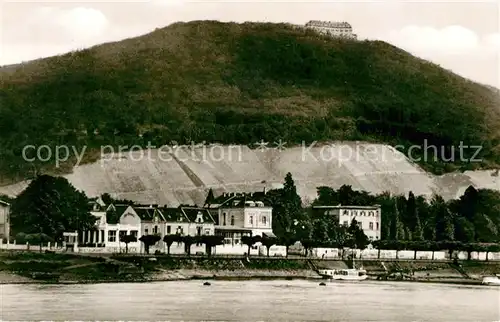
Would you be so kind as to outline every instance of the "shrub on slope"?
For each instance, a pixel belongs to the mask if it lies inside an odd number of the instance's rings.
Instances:
[[[90,152],[103,144],[127,145],[151,143],[158,146],[173,141],[188,143],[206,141],[210,142],[250,144],[263,139],[271,142],[281,139],[290,143],[336,140],[367,140],[407,146],[429,144],[446,147],[446,157],[450,157],[451,150],[457,151],[459,144],[484,146],[480,155],[484,160],[482,166],[496,164],[495,148],[498,142],[495,128],[498,124],[497,94],[488,88],[464,79],[435,65],[417,58],[384,42],[331,39],[283,24],[197,22],[177,23],[143,36],[12,67],[0,73],[0,178],[21,178],[33,168],[21,159],[24,145],[87,145],[87,160],[96,155]],[[428,160],[421,165],[436,172],[475,166],[467,162],[456,162],[452,165]],[[475,150],[466,148],[464,158],[470,158]],[[43,164],[50,169],[54,164]]]

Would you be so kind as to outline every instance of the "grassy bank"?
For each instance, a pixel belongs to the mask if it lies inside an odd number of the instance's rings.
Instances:
[[[165,281],[199,279],[233,280],[256,279],[306,279],[319,278],[314,269],[319,268],[348,268],[347,263],[337,260],[318,260],[263,258],[198,258],[159,256],[154,257],[138,256],[111,256],[106,257],[65,254],[25,252],[1,252],[0,257],[0,284],[23,283],[85,283]],[[490,263],[464,262],[458,267],[446,262],[396,261],[387,262],[379,261],[366,261],[361,263],[367,271],[370,279],[397,280],[475,284],[480,283],[482,276],[500,273],[500,263]]]

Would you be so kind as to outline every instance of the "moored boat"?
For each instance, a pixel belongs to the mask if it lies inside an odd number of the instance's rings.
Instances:
[[[495,275],[497,276],[491,276],[483,277],[482,284],[485,285],[489,285],[500,286],[500,281],[499,274]]]
[[[322,269],[317,271],[323,278],[333,280],[357,281],[365,280],[367,277],[366,270],[353,268],[354,269]]]
[[[367,271],[362,268],[363,267],[357,268],[356,267],[354,256],[352,258],[352,268],[342,269],[319,269],[318,272],[323,278],[331,280],[357,281],[367,280]]]

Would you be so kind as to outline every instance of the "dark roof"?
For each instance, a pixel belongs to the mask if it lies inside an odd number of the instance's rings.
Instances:
[[[265,202],[266,193],[263,191],[257,191],[259,192],[247,193],[224,193],[213,200],[207,208],[214,208],[222,206],[226,206],[230,201],[238,200],[238,206],[242,206],[247,201],[260,201]]]
[[[113,206],[114,207],[116,211],[106,211],[106,219],[107,223],[112,224],[117,224],[121,216],[129,206],[130,205],[126,205],[121,204],[117,205],[111,205],[107,207]]]
[[[189,222],[188,218],[186,216],[181,210],[180,208],[174,208],[165,207],[161,208],[157,208],[162,214],[165,219],[166,222]]]
[[[214,219],[208,210],[208,209],[197,207],[180,207],[183,212],[189,220],[189,221],[194,223],[198,217],[199,216],[197,215],[201,213],[202,217],[204,223],[215,223]]]

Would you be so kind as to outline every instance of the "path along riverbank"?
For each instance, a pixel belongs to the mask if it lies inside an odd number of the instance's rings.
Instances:
[[[322,278],[316,273],[316,268],[348,268],[348,262],[339,260],[260,258],[202,258],[158,256],[153,257],[139,256],[115,256],[111,257],[83,256],[76,254],[50,254],[30,252],[0,252],[0,284],[13,284],[58,283],[64,284],[91,283],[173,281],[199,279],[232,280],[265,279],[318,279]],[[500,262],[481,262],[465,261],[458,263],[419,261],[393,261],[387,262],[370,260],[357,262],[367,270],[370,279],[397,279],[421,282],[454,283],[463,284],[481,284],[482,277],[500,273]]]

